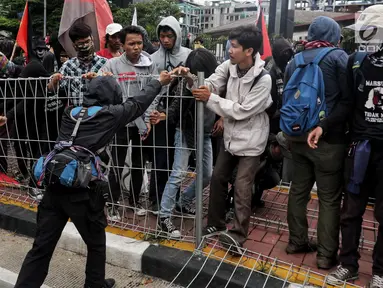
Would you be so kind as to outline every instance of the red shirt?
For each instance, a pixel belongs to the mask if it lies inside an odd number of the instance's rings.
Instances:
[[[110,59],[114,58],[114,57],[110,52],[108,48],[104,48],[106,49],[103,49],[99,51],[96,53],[97,55],[105,58]]]

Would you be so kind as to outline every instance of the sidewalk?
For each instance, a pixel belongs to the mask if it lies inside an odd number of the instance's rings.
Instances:
[[[121,204],[119,210],[124,219],[120,222],[110,222],[107,231],[107,252],[107,262],[117,266],[127,268],[170,281],[176,279],[178,284],[187,286],[193,281],[192,287],[225,287],[226,283],[233,287],[289,287],[288,284],[297,283],[306,287],[310,284],[320,287],[331,287],[324,285],[325,277],[329,271],[319,270],[316,266],[315,253],[295,255],[287,255],[284,250],[288,241],[287,213],[288,187],[278,187],[264,192],[263,197],[265,207],[257,210],[252,217],[248,238],[245,244],[246,252],[240,257],[231,257],[223,251],[214,238],[203,242],[207,245],[195,250],[194,239],[195,241],[194,218],[183,215],[174,215],[174,221],[181,231],[182,238],[178,240],[164,238],[156,226],[157,218],[151,213],[141,217],[133,214],[131,209]],[[3,188],[0,197],[3,206],[9,206],[2,213],[9,213],[0,220],[1,227],[27,235],[34,235],[36,202],[25,196],[25,192],[12,188]],[[365,212],[361,242],[360,278],[354,282],[340,287],[360,287],[367,284],[371,276],[372,259],[371,255],[377,232],[377,224],[373,216],[373,210],[371,206]],[[68,228],[60,241],[67,250],[82,254],[86,251],[83,243],[75,229],[69,228],[73,223],[68,223]],[[317,197],[313,192],[308,208],[309,236],[315,239],[319,205]],[[209,189],[205,189],[203,197],[204,205],[204,223],[206,223],[208,196]],[[0,213],[2,207],[0,202]]]
[[[45,283],[50,288],[78,288],[83,287],[85,276],[85,270],[86,258],[77,254],[58,248],[57,247],[52,259],[48,276]],[[1,245],[0,254],[0,288],[12,288],[7,279],[11,278],[9,274],[19,273],[22,262],[26,254],[32,246],[33,239],[19,235],[0,229],[0,241]],[[106,277],[115,279],[119,288],[132,287],[163,288],[168,287],[169,283],[161,280],[146,276],[140,273],[106,264]],[[11,273],[7,273],[4,269],[8,270]]]

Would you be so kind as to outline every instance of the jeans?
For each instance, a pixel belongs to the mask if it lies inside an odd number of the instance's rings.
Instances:
[[[192,150],[187,148],[186,138],[179,129],[176,129],[175,138],[175,148],[174,161],[172,171],[164,190],[161,202],[160,218],[170,217],[176,201],[177,192],[187,172],[188,163]],[[210,134],[204,134],[203,161],[203,187],[206,187],[209,183],[212,173],[212,147]],[[188,204],[195,198],[195,179],[181,196],[180,201],[183,205]]]

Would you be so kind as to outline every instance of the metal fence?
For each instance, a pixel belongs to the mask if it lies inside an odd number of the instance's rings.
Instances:
[[[152,238],[172,239],[170,235],[165,235],[158,225],[159,217],[152,200],[159,202],[170,176],[175,172],[173,163],[176,152],[187,151],[190,156],[186,169],[178,171],[175,182],[180,184],[180,194],[195,181],[195,199],[192,204],[196,209],[195,216],[186,214],[182,210],[178,213],[172,213],[173,222],[180,230],[180,240],[195,243],[196,247],[195,253],[215,258],[221,262],[230,262],[226,255],[220,256],[213,251],[220,246],[218,242],[202,237],[202,228],[208,207],[209,187],[203,187],[204,127],[204,104],[200,102],[193,106],[192,113],[195,120],[194,127],[188,132],[193,134],[194,143],[191,147],[179,144],[175,145],[175,131],[184,136],[183,123],[187,116],[181,108],[175,117],[179,123],[178,127],[167,118],[159,124],[151,126],[150,141],[137,140],[137,130],[131,125],[116,135],[111,145],[113,159],[112,168],[117,179],[109,179],[109,200],[107,208],[111,216],[120,214],[120,217],[109,217],[109,226],[131,230],[144,235],[147,239]],[[40,156],[52,150],[58,135],[62,113],[69,104],[75,102],[81,103],[85,94],[90,80],[67,77],[62,83],[61,88],[51,93],[47,87],[50,78],[24,78],[0,80],[0,98],[3,105],[0,110],[10,118],[6,126],[0,127],[0,173],[0,197],[36,206],[40,200],[35,196],[45,187],[38,187],[31,172],[32,165]],[[263,272],[266,276],[265,284],[272,278],[283,279],[281,287],[288,287],[289,283],[295,283],[297,275],[301,275],[299,284],[314,283],[317,276],[322,281],[320,286],[325,287],[323,283],[324,276],[316,272],[314,279],[311,272],[246,249],[240,260],[234,263],[238,267],[246,267],[253,271]],[[289,184],[282,184],[263,194],[262,198],[265,202],[265,207],[258,210],[251,218],[251,230],[260,227],[279,232],[288,231],[286,216]],[[162,91],[161,104],[164,114],[169,115],[174,100],[178,99],[182,108],[183,101],[194,101],[191,96],[184,95],[183,89],[173,89],[171,85]],[[138,85],[140,90],[152,77],[157,79],[158,75],[145,75],[133,80],[131,76],[123,76],[119,78],[125,100],[133,96],[132,92]],[[310,236],[316,238],[316,219],[320,208],[314,192],[308,210],[308,216],[310,224]],[[361,248],[371,249],[376,239],[377,223],[373,220],[365,220],[363,226],[363,234],[371,232],[375,234],[373,240],[362,237]],[[252,268],[243,264],[243,256],[256,262]],[[287,267],[283,277],[274,271],[276,267]],[[204,82],[204,76],[202,72],[198,76],[200,85]],[[203,249],[206,245],[215,246],[208,252]],[[174,208],[176,201],[172,198],[170,208]],[[139,192],[133,193],[134,187],[139,187]],[[183,80],[178,78],[180,87],[183,85]],[[111,185],[114,180],[117,186]],[[11,178],[18,179],[16,183]]]

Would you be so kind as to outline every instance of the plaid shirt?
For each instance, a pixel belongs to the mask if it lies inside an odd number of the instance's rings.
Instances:
[[[91,63],[87,64],[87,65],[79,61],[77,57],[72,58],[65,62],[60,69],[59,73],[60,73],[64,76],[76,77],[80,77],[84,74],[89,72],[93,72],[97,73],[104,65],[107,61],[107,59],[99,56],[95,54],[95,55]],[[60,84],[60,88],[64,89],[68,94],[69,99],[74,106],[80,106],[83,101],[83,96],[88,88],[88,84],[89,80],[86,80],[79,78],[75,79],[63,79]]]

